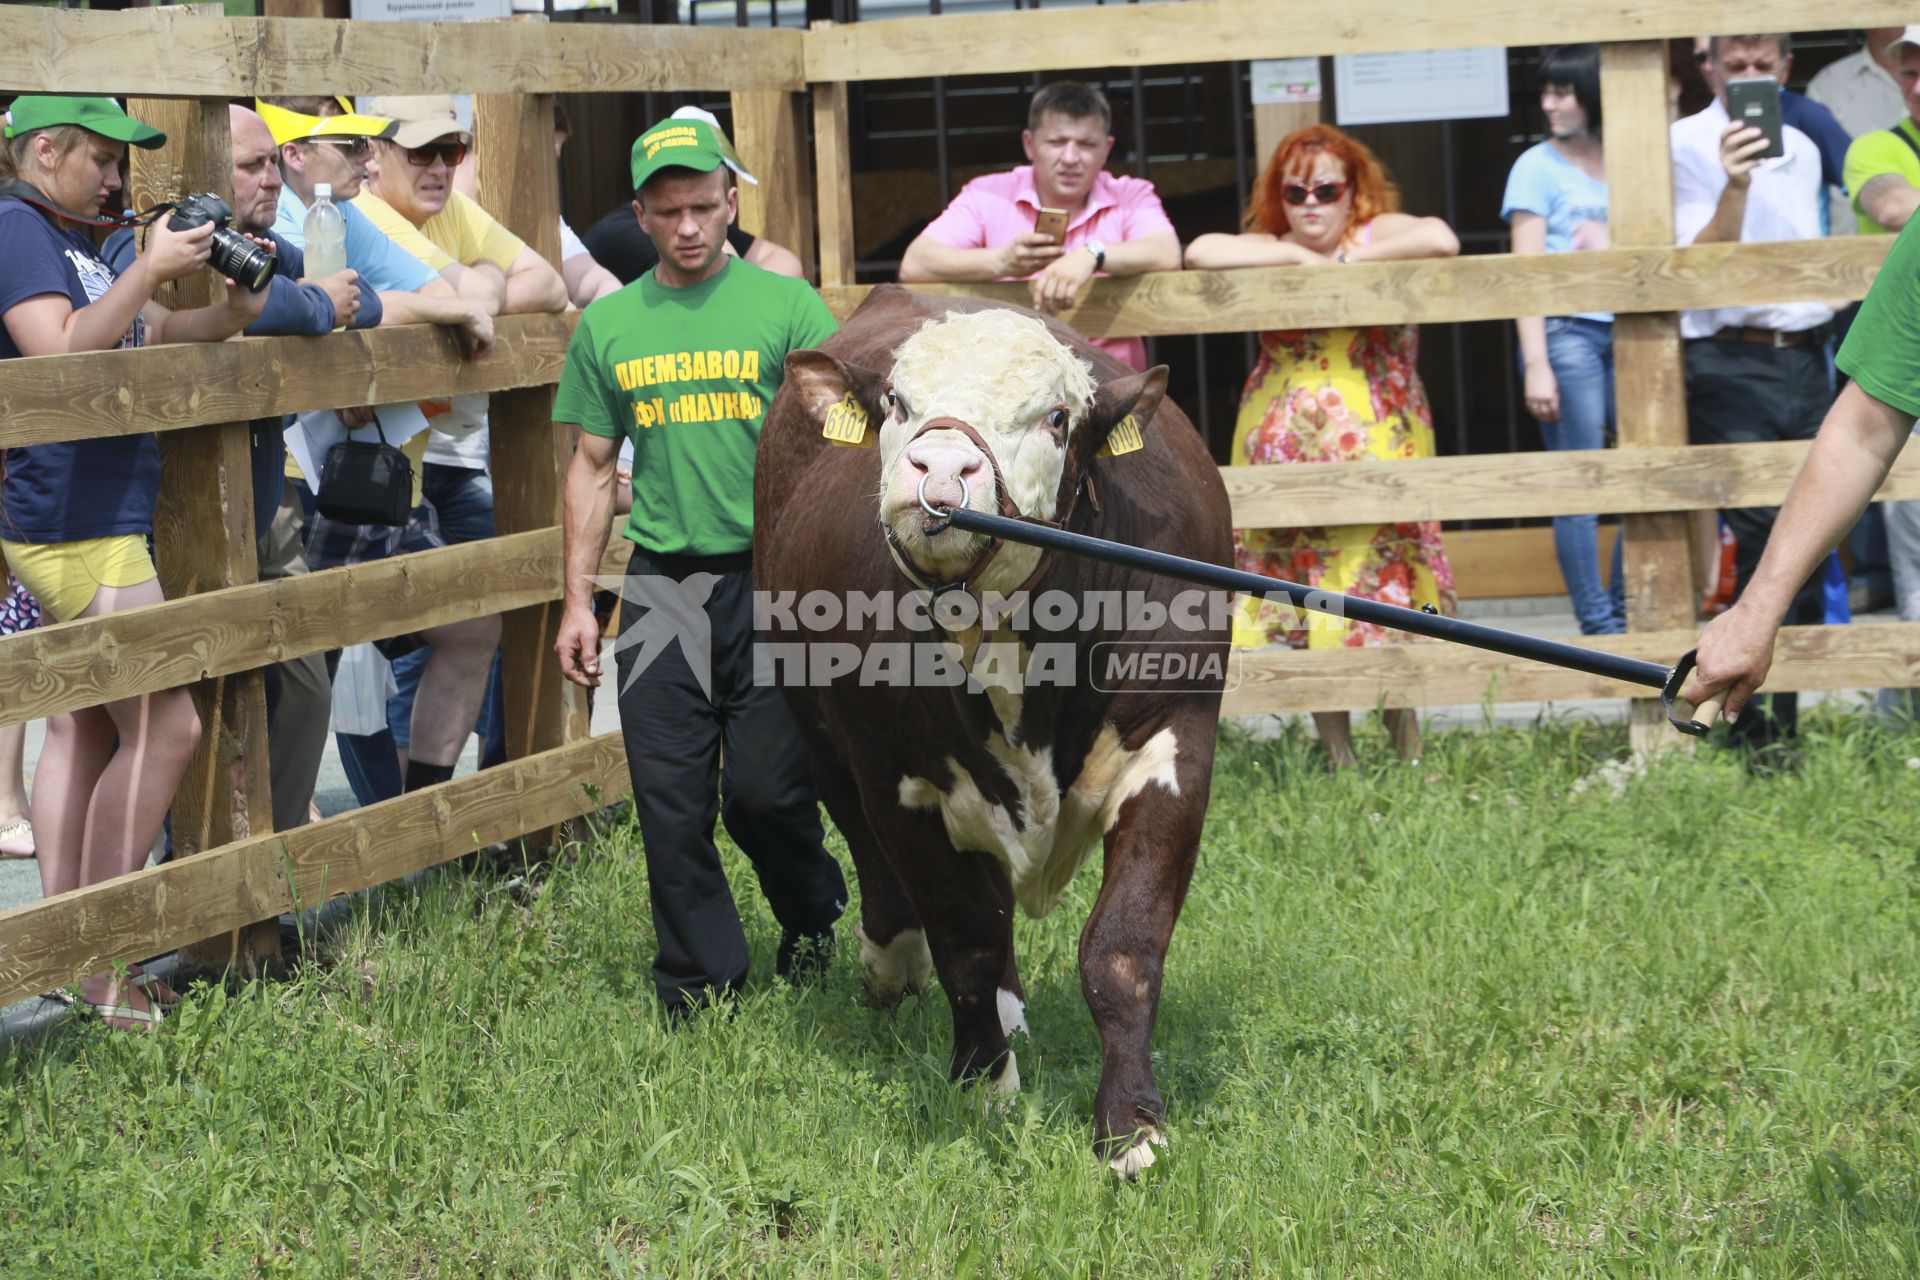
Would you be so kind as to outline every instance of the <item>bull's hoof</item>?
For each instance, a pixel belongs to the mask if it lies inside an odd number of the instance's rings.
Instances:
[[[1132,1180],[1157,1161],[1156,1147],[1163,1148],[1167,1146],[1167,1140],[1157,1127],[1147,1126],[1136,1132],[1133,1144],[1123,1151],[1107,1160],[1108,1167],[1124,1179]]]
[[[859,960],[863,986],[868,1004],[875,1009],[887,1009],[896,1005],[906,996],[922,989],[932,972],[932,960],[924,932],[919,929],[904,929],[884,946],[876,944],[869,938],[862,924],[855,927],[860,946]]]

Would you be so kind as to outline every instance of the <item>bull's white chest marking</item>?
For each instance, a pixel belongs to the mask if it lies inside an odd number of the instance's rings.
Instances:
[[[1163,728],[1135,751],[1124,747],[1114,726],[1104,725],[1075,780],[1062,793],[1053,775],[1051,748],[1033,751],[993,732],[986,744],[1002,771],[1014,784],[1024,825],[1017,827],[1010,811],[989,801],[970,772],[952,756],[946,761],[954,781],[945,793],[924,777],[903,776],[896,793],[903,808],[937,811],[954,847],[988,853],[1005,866],[1021,909],[1034,918],[1042,917],[1056,905],[1065,888],[1102,836],[1113,828],[1126,801],[1154,783],[1177,795],[1177,737],[1171,728]]]

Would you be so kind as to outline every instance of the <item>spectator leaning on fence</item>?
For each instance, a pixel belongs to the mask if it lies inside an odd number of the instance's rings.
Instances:
[[[379,324],[383,312],[378,294],[360,289],[356,272],[349,269],[319,281],[306,281],[301,247],[273,231],[282,185],[275,142],[261,115],[235,104],[229,107],[234,227],[273,242],[278,263],[262,314],[244,330],[248,336],[318,336],[338,327],[368,327]],[[288,830],[306,823],[321,760],[330,689],[324,654],[314,653],[268,666],[265,678],[274,830]],[[284,489],[286,416],[279,416],[250,423],[254,517],[260,580],[271,581],[306,572],[297,536],[278,516]],[[124,271],[136,252],[131,231],[118,231],[108,238],[103,253],[116,270]],[[321,732],[311,731],[317,716]]]
[[[630,284],[652,269],[660,260],[657,248],[636,219],[633,203],[625,201],[596,222],[581,239],[593,257],[624,284]],[[739,228],[736,222],[727,226],[727,251],[762,269],[798,279],[805,274],[800,260],[791,250],[763,237],[757,237]],[[753,186],[758,180],[749,173],[714,116],[701,108],[688,106],[677,110],[671,118],[701,120],[713,129],[717,141],[723,146],[730,183],[733,175]]]
[[[1512,251],[1518,255],[1604,249],[1610,244],[1601,121],[1598,45],[1578,44],[1546,50],[1540,65],[1541,101],[1548,137],[1519,156],[1509,175],[1501,211],[1512,227]],[[1548,450],[1601,450],[1615,428],[1611,313],[1587,312],[1569,316],[1521,318],[1515,321],[1523,360],[1525,405],[1538,421]],[[1555,516],[1553,524],[1556,555],[1582,634],[1616,634],[1626,630],[1621,542],[1615,541],[1610,590],[1600,568],[1595,515]]]
[[[503,227],[472,200],[441,180],[440,165],[457,169],[472,139],[459,128],[452,98],[443,96],[367,98],[367,109],[397,119],[395,135],[378,143],[369,214],[397,242],[439,270],[457,266],[499,285],[502,314],[565,310],[569,302],[563,277],[545,259]],[[432,435],[425,453],[424,485],[449,545],[481,540],[494,535],[493,481],[489,473],[488,399],[483,393],[431,404]],[[393,665],[397,691],[389,706],[389,728],[406,770],[412,774],[414,705],[425,685],[431,653],[398,657]],[[496,655],[483,675],[484,701],[477,725],[482,734],[482,766],[499,762],[505,755],[501,676]],[[438,753],[444,745],[429,741],[426,750]]]
[[[365,104],[371,114],[398,122],[391,136],[375,143],[383,201],[372,183],[355,203],[381,231],[446,279],[458,296],[477,302],[490,314],[506,309],[559,309],[566,304],[558,274],[469,201],[452,193],[449,177],[467,149],[469,136],[457,126],[449,98],[375,99]],[[444,625],[384,643],[386,653],[395,659],[425,643],[433,650],[421,674],[417,699],[406,719],[412,734],[403,787],[412,791],[447,779],[477,719],[486,690],[499,628],[497,615]],[[459,539],[443,527],[439,499],[452,493],[462,502],[461,515],[477,512],[483,536],[491,532],[491,489],[486,483],[485,403],[429,402],[436,424],[455,420],[452,437],[429,443],[425,457],[432,464],[436,445],[452,445],[458,481],[423,496],[403,530],[345,526],[316,515],[308,546],[308,560],[315,568],[442,546]],[[451,254],[435,238],[461,252]],[[437,479],[429,466],[425,481]]]
[[[600,629],[590,599],[610,529],[618,441],[635,442],[626,596],[617,651],[620,717],[648,871],[658,951],[652,968],[656,991],[677,1017],[742,988],[748,973],[747,941],[712,837],[716,811],[751,862],[783,932],[776,970],[796,980],[825,966],[847,894],[840,868],[825,848],[808,752],[778,690],[754,675],[753,485],[756,443],[791,351],[817,346],[836,331],[835,321],[811,288],[728,256],[724,237],[737,207],[724,149],[706,121],[669,118],[641,135],[631,154],[635,212],[661,255],[654,272],[585,310],[573,335],[554,407],[555,426],[580,432],[566,486],[565,610],[556,646],[563,675],[589,689],[600,682]],[[688,615],[711,638],[704,647],[689,640]]]
[[[1400,325],[1267,332],[1260,335],[1261,355],[1245,386],[1230,457],[1234,465],[1383,460],[1434,456],[1432,409],[1417,372],[1418,328]],[[1309,265],[1454,256],[1459,240],[1443,220],[1399,212],[1399,193],[1370,149],[1330,125],[1313,125],[1284,136],[1262,170],[1243,216],[1244,233],[1201,235],[1186,251],[1187,264],[1198,269]],[[1455,611],[1454,585],[1436,521],[1235,530],[1235,560],[1241,569],[1407,607]],[[1236,611],[1233,643],[1244,648],[1284,642],[1298,648],[1366,647],[1403,642],[1404,634],[1369,623],[1328,621],[1316,614],[1307,626],[1248,596]],[[1331,769],[1354,767],[1349,714],[1343,711],[1314,713]],[[1401,759],[1421,752],[1416,712],[1408,708],[1390,708],[1383,716]]]
[[[1110,106],[1097,88],[1063,80],[1040,88],[1031,101],[1027,127],[1020,137],[1030,164],[973,180],[907,248],[900,267],[901,281],[975,281],[1028,278],[1034,307],[1052,314],[1072,306],[1095,274],[1119,276],[1180,269],[1182,248],[1150,181],[1107,174],[1105,167],[1113,146]],[[1094,343],[1134,369],[1145,369],[1145,345],[1139,338],[1096,338]],[[1066,211],[1065,237],[1057,239],[1034,229],[1041,208]]]
[[[344,220],[346,261],[381,308],[381,325],[436,323],[455,328],[469,357],[482,358],[491,350],[494,335],[492,313],[481,302],[457,295],[451,283],[391,240],[361,213],[356,202],[368,174],[374,139],[392,133],[394,121],[356,114],[343,99],[321,96],[256,102],[274,135],[282,179],[275,224],[277,235],[304,248],[304,220],[323,182]],[[363,737],[340,733],[341,755],[357,797],[368,804],[399,793],[405,782],[388,733]],[[276,742],[316,768],[323,753],[333,704],[331,685],[280,709],[276,719]],[[313,498],[292,459],[288,458],[288,491],[276,513],[272,540],[286,553],[276,561],[289,573],[306,572],[305,533]],[[417,468],[422,468],[428,439],[423,433],[401,446]],[[406,546],[438,545],[417,538]],[[364,412],[350,409],[348,416],[357,422]],[[336,654],[325,655],[330,675]]]
[[[1764,162],[1757,156],[1768,144],[1759,129],[1732,122],[1724,103],[1725,83],[1741,78],[1781,76],[1786,66],[1785,37],[1763,34],[1713,37],[1710,49],[1710,75],[1717,97],[1706,109],[1671,126],[1678,244],[1818,239],[1820,235],[1821,161],[1811,138],[1789,124],[1783,127],[1785,156]],[[1833,311],[1821,302],[1800,302],[1683,312],[1682,317],[1690,438],[1696,443],[1740,443],[1811,438],[1832,399],[1825,348]],[[1774,521],[1775,508],[1734,508],[1723,512],[1736,540],[1736,586],[1744,592],[1759,562]],[[1797,699],[1780,693],[1760,713],[1744,717],[1735,731],[1735,744],[1749,750],[1769,748],[1791,737],[1797,729]],[[1813,579],[1801,584],[1787,615],[1791,621],[1816,625],[1825,616],[1820,583]]]
[[[228,282],[226,302],[190,311],[171,311],[151,301],[154,287],[207,267],[213,225],[175,233],[162,218],[146,229],[140,253],[125,273],[116,277],[86,233],[120,205],[120,165],[129,144],[158,148],[165,135],[129,118],[112,99],[22,95],[12,103],[0,156],[0,329],[0,359],[141,347],[153,342],[219,341],[237,333],[258,314],[266,297]],[[148,547],[160,479],[159,450],[151,432],[5,449],[0,495],[0,556],[54,620],[65,621],[159,603],[163,597]],[[43,891],[50,896],[131,872],[143,865],[200,734],[200,724],[186,689],[149,694],[53,717],[36,772],[32,812]],[[96,975],[82,984],[82,995],[114,1027],[153,1026],[168,995],[163,986],[132,972]]]

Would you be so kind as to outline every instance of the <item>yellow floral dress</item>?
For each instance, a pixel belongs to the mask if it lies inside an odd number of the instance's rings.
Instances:
[[[1261,333],[1261,355],[1246,384],[1236,425],[1232,464],[1243,465],[1428,457],[1436,455],[1431,409],[1416,370],[1418,329],[1410,325]],[[1438,521],[1234,531],[1236,561],[1243,570],[1414,609],[1430,604],[1449,615],[1457,609],[1453,578],[1442,547]],[[1244,649],[1285,642],[1296,648],[1360,647],[1417,641],[1423,638],[1369,623],[1289,611],[1242,596],[1235,612],[1233,644]]]

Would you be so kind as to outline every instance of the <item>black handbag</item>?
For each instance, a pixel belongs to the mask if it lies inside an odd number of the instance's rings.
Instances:
[[[413,467],[402,451],[386,442],[377,413],[372,421],[381,439],[377,442],[352,440],[351,435],[330,447],[323,462],[320,486],[315,496],[317,511],[331,520],[352,525],[399,526],[406,524],[413,506]]]

